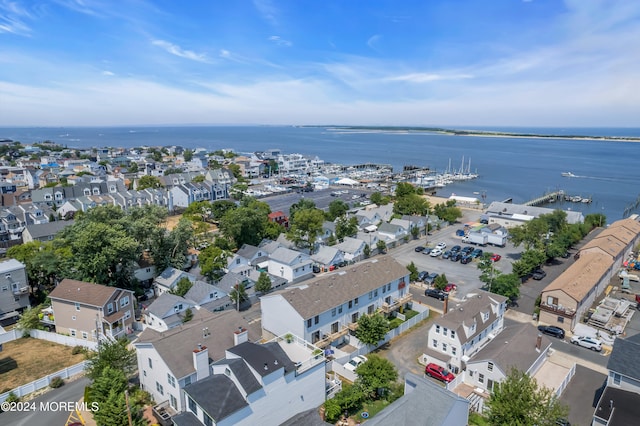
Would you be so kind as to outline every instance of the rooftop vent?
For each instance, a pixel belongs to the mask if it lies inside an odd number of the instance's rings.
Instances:
[[[264,370],[268,370],[268,363],[264,363]]]

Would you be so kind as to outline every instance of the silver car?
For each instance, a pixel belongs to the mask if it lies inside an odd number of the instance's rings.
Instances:
[[[571,343],[599,352],[602,350],[602,342],[594,338],[585,336],[573,336],[571,339]]]

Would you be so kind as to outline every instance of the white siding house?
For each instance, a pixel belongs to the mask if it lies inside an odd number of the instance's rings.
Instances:
[[[274,252],[270,254],[268,264],[268,272],[273,275],[284,278],[289,282],[298,282],[311,277],[313,274],[312,268],[313,262],[309,256],[303,253],[283,247],[279,247]]]

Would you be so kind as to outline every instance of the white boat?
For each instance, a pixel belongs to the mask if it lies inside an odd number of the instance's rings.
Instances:
[[[564,177],[577,177],[576,175],[571,172],[563,172],[560,174]]]

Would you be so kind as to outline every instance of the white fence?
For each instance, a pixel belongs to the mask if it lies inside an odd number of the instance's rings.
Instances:
[[[22,336],[21,332],[20,332],[15,329],[12,330],[2,334],[0,334],[0,344],[6,343],[17,339],[21,337],[23,337]]]
[[[39,339],[53,342],[67,346],[82,346],[88,349],[96,351],[98,346],[97,342],[59,334],[45,331],[41,330],[31,330],[30,333],[31,337]]]
[[[83,362],[66,368],[42,378],[36,380],[32,382],[14,389],[6,393],[0,394],[0,402],[4,402],[8,397],[12,391],[16,396],[21,397],[46,387],[50,385],[51,381],[54,377],[59,377],[63,379],[68,379],[68,378],[84,371],[87,361],[83,361]]]

